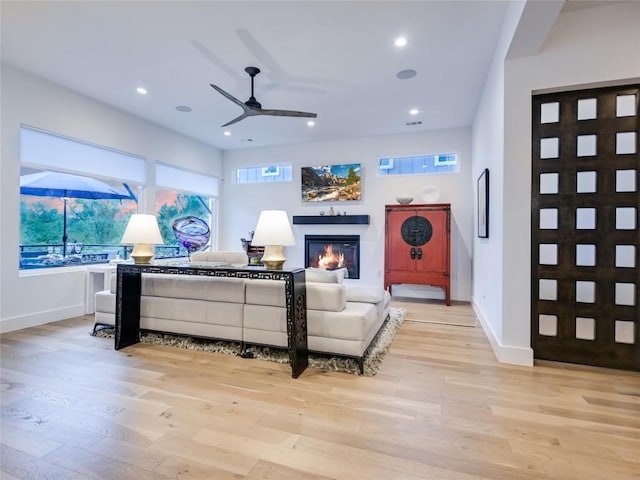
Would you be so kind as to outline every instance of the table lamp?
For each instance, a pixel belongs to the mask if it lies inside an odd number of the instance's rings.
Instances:
[[[268,269],[275,270],[281,270],[286,260],[284,253],[284,246],[290,246],[295,245],[295,241],[287,213],[280,210],[263,210],[260,214],[253,238],[251,244],[255,246],[264,246],[265,250],[261,261]]]
[[[121,241],[121,243],[134,245],[133,251],[131,256],[136,264],[149,264],[154,256],[154,251],[153,244],[164,244],[155,215],[143,214],[133,214],[129,221]]]

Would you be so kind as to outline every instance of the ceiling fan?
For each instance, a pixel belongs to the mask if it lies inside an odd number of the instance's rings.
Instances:
[[[287,110],[271,109],[263,109],[261,105],[254,96],[254,79],[256,75],[260,73],[260,68],[250,66],[245,68],[245,72],[251,77],[251,96],[246,102],[242,102],[219,87],[211,83],[211,87],[228,99],[242,108],[244,113],[221,126],[224,127],[228,126],[238,122],[248,117],[262,115],[276,116],[297,117],[316,118],[317,114],[313,113]]]

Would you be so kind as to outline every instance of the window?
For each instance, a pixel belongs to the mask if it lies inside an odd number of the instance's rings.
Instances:
[[[156,164],[156,192],[155,211],[158,217],[158,224],[165,243],[155,248],[157,258],[163,258],[187,256],[187,250],[180,244],[173,230],[173,221],[189,216],[193,216],[202,220],[209,226],[210,234],[209,245],[217,245],[216,231],[214,222],[216,209],[219,183],[217,178],[210,176],[162,164]]]
[[[164,241],[164,245],[159,245],[155,247],[155,254],[156,258],[186,257],[188,254],[187,250],[180,244],[173,230],[173,222],[178,219],[190,216],[196,217],[204,221],[209,226],[210,232],[210,244],[213,244],[212,212],[213,198],[205,196],[190,194],[173,190],[167,190],[162,189],[156,191],[155,211],[158,218],[158,224]]]
[[[237,184],[273,183],[292,182],[292,165],[263,165],[263,166],[240,168],[236,169],[235,180]]]
[[[137,211],[137,199],[146,174],[146,163],[143,158],[58,135],[23,125],[21,129],[20,145],[21,159],[20,184],[20,269],[44,268],[107,262],[117,256],[124,257],[125,251],[120,241],[130,214]]]
[[[127,184],[78,175],[72,177],[60,172],[39,170],[26,167],[21,167],[21,193],[20,210],[20,269],[44,268],[108,262],[111,258],[125,257],[126,253],[120,241],[130,215],[138,210],[135,196]],[[54,185],[62,178],[87,179],[86,187],[79,183],[78,188],[85,188],[89,195],[94,188],[95,198],[76,198],[82,191],[71,192],[69,197],[59,196],[57,190],[46,190],[37,180],[44,179]],[[97,190],[106,184],[112,192],[121,192],[122,198],[100,198],[109,195]]]
[[[425,155],[394,157],[383,157],[379,159],[379,175],[410,175],[431,174],[454,173],[458,172],[458,156],[454,153],[449,153],[445,154]]]

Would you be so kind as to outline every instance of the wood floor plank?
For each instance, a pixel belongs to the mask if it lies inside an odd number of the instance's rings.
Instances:
[[[222,471],[238,475],[245,476],[252,470],[258,460],[255,456],[249,454],[243,447],[237,450],[233,450],[226,444],[221,448],[205,444],[193,439],[196,435],[184,436],[182,432],[166,434],[155,442],[154,447],[162,451],[172,452],[173,454],[189,461],[208,466],[214,471]]]
[[[498,363],[481,328],[417,322],[404,322],[376,376],[364,377],[309,368],[297,379],[292,379],[288,365],[142,343],[116,352],[111,338],[89,337],[93,316],[82,317],[0,335],[0,445],[2,452],[2,479],[62,478],[75,480],[256,479],[315,480],[337,479],[550,480],[640,480],[640,377],[639,373],[538,361],[533,368]],[[427,302],[419,307],[433,319],[474,318],[469,305],[457,304],[447,307]]]
[[[331,480],[331,477],[329,477],[322,475],[311,474],[302,470],[294,469],[278,464],[259,460],[256,465],[252,470],[245,478],[249,480]]]
[[[62,446],[62,442],[46,439],[38,431],[28,431],[22,430],[5,422],[0,422],[0,432],[2,432],[2,445],[8,447],[36,458],[41,457]]]
[[[159,465],[155,471],[169,478],[184,480],[202,480],[206,479],[225,480],[239,480],[248,478],[247,476],[218,468],[209,464],[199,462],[191,458],[187,458],[175,455],[172,455]]]
[[[89,474],[105,480],[118,479],[159,480],[169,480],[165,476],[153,471],[143,469],[135,466],[125,461],[121,461],[111,458],[96,454],[88,450],[72,446],[66,446],[60,448],[43,458],[49,462],[56,465],[60,468],[75,469],[81,474]]]
[[[68,468],[62,467],[46,459],[34,457],[3,444],[0,450],[0,463],[2,471],[17,478],[28,480],[66,480],[77,476],[78,470],[74,468]]]

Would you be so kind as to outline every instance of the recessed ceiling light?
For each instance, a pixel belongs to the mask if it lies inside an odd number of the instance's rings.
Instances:
[[[182,112],[191,112],[192,110],[192,108],[188,106],[182,105],[180,105],[175,107],[176,110]]]
[[[403,37],[397,37],[395,41],[395,46],[400,47],[404,47],[407,43],[407,39]]]
[[[307,122],[307,124],[310,128],[311,127],[315,125],[315,122],[311,120]]]
[[[145,95],[147,94],[147,90],[143,87],[139,87],[135,90],[141,95]]]
[[[401,71],[396,74],[396,77],[400,79],[409,79],[414,78],[417,74],[416,70],[411,69],[407,69]]]
[[[224,131],[223,135],[226,136],[231,136],[231,132],[229,131]]]
[[[409,111],[410,115],[416,116],[419,112],[419,110],[414,108]]]

